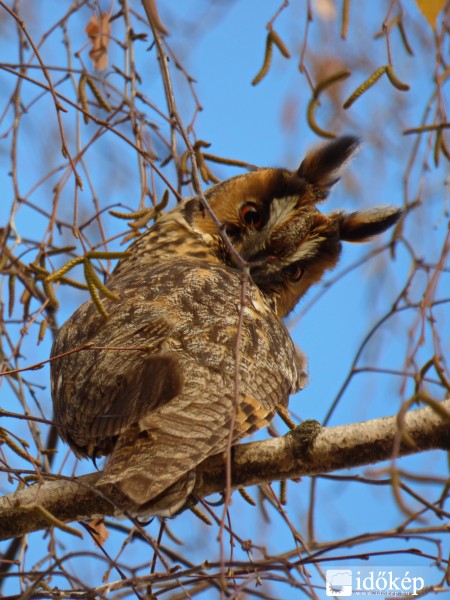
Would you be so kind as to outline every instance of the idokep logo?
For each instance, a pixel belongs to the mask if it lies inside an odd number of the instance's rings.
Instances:
[[[334,570],[330,569],[326,571],[326,592],[327,596],[352,596],[352,569],[344,569]]]
[[[391,595],[399,597],[406,596],[416,596],[426,585],[431,583],[432,575],[431,569],[426,567],[389,567],[377,566],[375,567],[343,567],[339,569],[327,569],[326,574],[326,592],[327,596],[339,597],[383,595]]]

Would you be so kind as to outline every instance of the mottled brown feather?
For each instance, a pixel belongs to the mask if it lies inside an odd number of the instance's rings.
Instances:
[[[109,316],[106,320],[91,301],[85,302],[63,326],[52,348],[51,378],[55,417],[61,435],[79,457],[111,454],[98,484],[105,494],[115,487],[125,500],[122,507],[139,514],[171,515],[183,508],[195,483],[197,465],[209,456],[220,453],[245,436],[269,424],[277,407],[286,407],[290,396],[305,385],[305,362],[297,351],[281,319],[290,312],[309,287],[320,280],[326,270],[334,267],[341,253],[341,239],[359,241],[382,232],[399,218],[400,212],[392,207],[349,214],[338,212],[323,215],[315,205],[323,201],[357,144],[355,138],[345,137],[310,153],[296,172],[283,169],[263,169],[227,180],[208,190],[205,197],[237,250],[249,266],[250,276],[243,287],[244,276],[236,267],[236,259],[210,215],[197,198],[189,199],[164,215],[129,247],[129,256],[120,261],[106,285],[121,301],[103,300]],[[250,202],[259,226],[244,220],[242,208]]]

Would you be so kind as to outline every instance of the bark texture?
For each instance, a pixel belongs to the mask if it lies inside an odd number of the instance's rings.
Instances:
[[[316,475],[369,464],[434,449],[450,450],[450,399],[435,405],[409,412],[402,417],[395,416],[354,424],[323,429],[315,422],[307,422],[282,437],[239,445],[233,448],[231,460],[232,476],[232,487],[247,486],[308,475]],[[62,479],[47,480],[0,498],[0,539],[4,540],[54,526],[63,527],[65,523],[93,518],[100,515],[111,516],[119,514],[123,501],[116,489],[100,490],[95,486],[102,473],[92,473],[72,480]],[[199,465],[193,495],[199,498],[224,491],[226,484],[226,454],[222,453],[209,458]]]

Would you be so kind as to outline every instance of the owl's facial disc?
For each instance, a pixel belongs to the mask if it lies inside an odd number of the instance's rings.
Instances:
[[[332,244],[334,253],[339,254],[338,231],[335,222],[319,212],[314,205],[304,206],[298,196],[289,196],[282,198],[274,198],[266,210],[267,216],[263,225],[258,229],[251,227],[243,231],[236,243],[236,247],[243,259],[250,263],[251,273],[256,279],[273,277],[277,273],[285,272],[285,268],[298,274],[300,263],[306,264],[319,253],[319,248],[323,243]]]

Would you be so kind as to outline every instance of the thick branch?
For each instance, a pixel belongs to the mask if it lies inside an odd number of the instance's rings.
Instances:
[[[308,423],[293,430],[283,437],[240,445],[233,448],[232,467],[232,487],[247,486],[278,480],[323,473],[365,465],[392,458],[399,433],[398,417],[394,416],[356,424],[322,429],[312,440],[311,433],[312,429]],[[54,524],[83,520],[100,515],[112,515],[117,512],[113,504],[94,487],[101,473],[94,473],[71,480],[49,480],[18,491],[0,499],[0,539],[6,539],[49,527]],[[406,413],[402,427],[403,439],[408,439],[408,444],[401,442],[397,456],[403,456],[433,449],[450,450],[450,399],[440,403],[440,412],[428,407]],[[225,490],[226,455],[217,455],[204,461],[197,469],[197,482],[194,493],[198,498]],[[49,521],[49,514],[53,515],[55,521]]]

